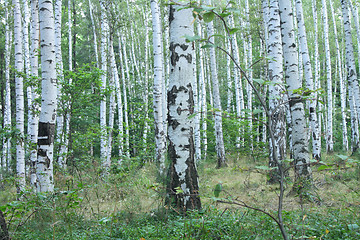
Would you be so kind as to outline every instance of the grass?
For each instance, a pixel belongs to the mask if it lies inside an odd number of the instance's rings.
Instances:
[[[57,172],[56,177],[57,189],[55,195],[36,195],[28,193],[22,201],[16,201],[15,188],[10,180],[4,184],[4,191],[0,192],[1,210],[5,213],[12,239],[184,239],[281,239],[281,234],[274,221],[262,213],[232,205],[220,204],[213,200],[213,187],[221,181],[224,190],[219,197],[228,198],[228,194],[251,205],[276,215],[278,186],[266,184],[266,171],[256,168],[256,166],[266,165],[266,160],[255,162],[251,159],[231,156],[229,168],[215,169],[215,163],[199,163],[200,190],[203,209],[180,216],[164,206],[164,188],[156,179],[157,171],[154,164],[148,163],[142,166],[129,162],[125,170],[113,169],[111,174],[103,181],[101,175],[95,167],[88,166],[87,170],[78,170],[71,176]],[[292,182],[288,180],[284,202],[284,222],[291,239],[360,239],[360,225],[359,170],[357,165],[347,166],[336,155],[323,157],[328,165],[336,164],[330,169],[317,171],[318,166],[313,167],[314,188],[308,201],[301,201],[299,197],[290,193]]]

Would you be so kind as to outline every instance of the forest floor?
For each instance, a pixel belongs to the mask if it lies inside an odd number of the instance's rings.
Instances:
[[[190,212],[186,215],[180,215],[164,206],[165,193],[163,185],[158,183],[156,166],[150,163],[138,164],[133,161],[127,161],[122,169],[113,168],[105,181],[97,169],[96,163],[84,166],[84,171],[79,167],[72,170],[72,175],[57,172],[55,180],[57,189],[54,195],[35,195],[28,193],[20,201],[16,201],[16,192],[11,179],[3,183],[3,190],[0,195],[1,209],[5,214],[12,239],[281,239],[281,234],[275,222],[264,213],[235,205],[216,202],[213,191],[216,184],[221,183],[223,190],[218,197],[225,201],[233,200],[242,201],[250,206],[263,210],[277,217],[279,186],[267,184],[266,159],[256,162],[249,158],[230,156],[228,168],[215,169],[215,163],[199,163],[199,182],[203,210]],[[283,218],[290,239],[360,239],[360,167],[356,160],[340,155],[325,156],[322,163],[313,166],[313,187],[303,199],[292,192],[292,170],[286,183],[285,196],[283,203]]]

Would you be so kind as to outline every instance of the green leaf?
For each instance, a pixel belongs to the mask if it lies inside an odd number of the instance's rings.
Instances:
[[[184,36],[186,40],[186,42],[193,42],[200,39],[200,36],[196,35],[192,36],[186,35]]]
[[[253,114],[258,114],[263,112],[263,110],[261,109],[254,109],[253,112]]]
[[[201,6],[203,10],[207,11],[211,11],[215,9],[215,7],[202,5],[203,6]]]
[[[276,167],[262,166],[257,166],[254,168],[262,170],[271,170],[276,169]]]
[[[216,15],[212,12],[207,12],[203,14],[203,19],[205,23],[209,23],[209,22],[213,21],[213,20],[215,16]]]
[[[253,81],[259,83],[261,85],[262,85],[266,82],[262,79],[255,79],[254,77]]]
[[[319,171],[329,169],[331,169],[331,166],[324,165],[320,165],[322,166],[319,166],[317,170]]]
[[[204,49],[207,48],[217,47],[213,44],[208,43],[202,46],[200,47]]]
[[[348,158],[348,156],[339,154],[337,155],[340,159],[345,160],[349,159]]]
[[[241,29],[239,28],[235,28],[237,27],[233,28],[230,28],[229,31],[230,35],[231,35],[235,33]]]

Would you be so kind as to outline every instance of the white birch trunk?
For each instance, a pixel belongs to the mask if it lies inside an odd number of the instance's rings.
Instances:
[[[33,112],[31,122],[32,126],[31,128],[30,139],[32,147],[31,149],[30,164],[31,164],[30,169],[30,183],[35,189],[37,182],[36,172],[37,152],[38,130],[39,121],[39,117],[37,113],[39,110],[39,106],[36,100],[39,96],[37,93],[37,90],[34,86],[32,96],[32,102],[31,111]],[[31,40],[30,58],[31,68],[31,75],[34,77],[38,77],[38,68],[39,64],[38,61],[39,39],[39,21],[38,4],[38,0],[31,0],[31,26],[30,30]]]
[[[144,106],[145,116],[144,121],[143,142],[143,143],[145,147],[147,143],[148,133],[150,129],[149,128],[149,116],[148,112],[149,106],[149,91],[148,87],[149,83],[149,44],[149,19],[148,14],[147,14],[144,9],[145,35],[145,63],[144,61],[145,67],[144,86],[145,90],[144,97]]]
[[[307,39],[303,10],[302,4],[302,0],[296,0],[296,6],[298,26],[299,35],[299,39],[301,46],[301,53],[305,76],[306,82],[306,87],[310,92],[314,91],[314,84],[312,67],[310,58],[309,53]],[[309,112],[309,119],[311,128],[312,144],[312,155],[315,160],[320,160],[321,156],[320,140],[319,131],[319,127],[317,119],[316,108],[316,103],[317,93],[311,93],[311,98],[308,102]]]
[[[10,131],[11,125],[11,99],[10,76],[10,67],[11,47],[11,32],[9,28],[10,24],[10,16],[8,4],[8,1],[5,1],[5,94],[4,125],[5,131]],[[3,160],[3,169],[10,173],[11,147],[11,141],[10,137],[3,140],[3,150],[2,154]]]
[[[109,46],[109,54],[110,66],[112,70],[110,79],[109,83],[109,87],[112,89],[110,94],[109,105],[109,116],[108,129],[107,152],[106,161],[105,159],[104,165],[106,168],[110,168],[111,164],[112,148],[113,134],[114,120],[116,104],[116,100],[115,93],[114,89],[116,88],[115,83],[115,79],[117,72],[115,62],[115,58],[114,54],[112,37],[110,37]]]
[[[94,48],[95,56],[97,67],[99,67],[100,66],[98,50],[97,39],[96,31],[95,22],[93,14],[93,6],[91,0],[88,0],[89,5],[90,19],[91,17],[92,26],[94,41]]]
[[[217,167],[221,167],[226,165],[225,152],[223,135],[222,124],[222,110],[219,91],[218,73],[217,71],[216,54],[215,49],[213,46],[210,50],[210,61],[211,75],[213,90],[214,113],[215,125],[216,148],[217,156]],[[214,31],[213,22],[209,22],[207,25],[208,36],[210,36],[209,40],[215,44],[213,34],[214,36]],[[209,4],[211,3],[210,0],[207,0],[206,3]]]
[[[156,160],[159,164],[159,171],[162,176],[165,172],[165,160],[166,140],[166,136],[164,127],[163,116],[163,104],[165,104],[163,101],[163,85],[165,84],[163,81],[164,70],[163,67],[163,62],[162,43],[161,45],[162,38],[162,34],[160,22],[160,10],[159,5],[157,0],[151,0],[152,21],[153,29],[153,43],[154,65],[154,84],[153,88],[154,114],[155,134],[156,152]]]
[[[206,160],[207,152],[207,121],[206,123],[207,115],[207,106],[206,95],[207,97],[206,90],[206,84],[204,70],[204,55],[203,50],[200,46],[199,48],[200,43],[198,43],[199,59],[199,93],[200,100],[199,104],[201,112],[202,129],[203,133],[202,135],[203,151],[203,159]],[[198,35],[201,36],[203,35],[201,26],[202,25],[198,24]]]
[[[55,14],[55,52],[57,67],[57,71],[58,81],[63,81],[63,66],[62,57],[61,38],[62,16],[62,0],[56,0],[54,8]],[[58,162],[60,167],[63,168],[65,163],[64,162],[63,150],[64,146],[64,138],[65,140],[64,132],[64,114],[57,114],[56,129],[57,127],[56,134],[57,134],[56,139],[58,145],[60,150],[58,154]],[[58,102],[58,106],[62,93],[61,84],[58,84],[57,86]]]
[[[240,76],[241,76],[240,70],[237,67],[235,63],[234,65],[233,72],[235,87],[235,101],[236,115],[239,120],[245,117],[244,114],[243,109],[245,108],[242,84]],[[231,46],[232,48],[234,61],[239,65],[240,65],[239,52],[236,33],[231,36]],[[241,136],[243,132],[243,128],[239,129],[239,137],[237,137],[236,148],[240,148]],[[233,17],[231,14],[229,17],[229,24],[231,28],[235,28],[234,23]]]
[[[340,49],[338,38],[335,16],[334,11],[333,4],[332,0],[329,0],[332,17],[332,19],[334,31],[334,38],[336,46],[337,60],[337,71],[339,79],[340,91],[341,112],[342,120],[342,130],[343,144],[343,148],[346,152],[348,149],[348,142],[346,116],[346,104],[345,99],[346,95],[343,77],[342,72],[342,63]]]
[[[192,9],[186,9],[178,10],[179,6],[170,6],[170,14],[169,18],[170,26],[170,65],[171,69],[169,79],[168,102],[168,124],[169,122],[168,133],[169,144],[168,148],[169,158],[171,161],[169,173],[169,180],[168,191],[170,203],[175,202],[176,206],[182,211],[202,208],[198,193],[199,188],[198,183],[198,176],[195,161],[194,130],[194,119],[188,117],[194,113],[194,98],[193,93],[194,79],[193,75],[194,69],[193,59],[194,53],[194,44],[185,42],[184,34],[191,36],[194,34],[192,20],[193,22]],[[183,194],[176,194],[176,188],[182,189]]]
[[[107,61],[108,55],[107,57],[108,47],[108,22],[106,5],[106,1],[102,0],[100,1],[101,9],[101,68],[102,72],[101,79],[102,83],[101,88],[102,91],[105,91],[107,82]],[[106,135],[107,137],[106,120],[106,96],[104,95],[100,103],[100,130],[101,128],[100,137],[100,156],[103,163],[103,166],[107,172],[109,166],[106,165],[107,151],[107,140]]]
[[[15,55],[15,69],[19,74],[15,74],[15,84],[16,106],[16,128],[19,134],[16,145],[16,168],[18,180],[18,191],[22,191],[25,186],[25,156],[24,141],[25,143],[24,134],[24,101],[23,82],[23,78],[20,74],[22,74],[24,70],[23,53],[23,46],[22,48],[23,41],[21,15],[21,9],[19,0],[13,0],[14,12],[14,33]]]
[[[298,57],[296,41],[296,35],[294,30],[293,15],[291,4],[288,0],[279,0],[279,4],[281,23],[282,38],[285,67],[285,77],[288,88],[289,103],[290,107],[292,126],[292,136],[295,167],[295,178],[299,181],[307,180],[311,178],[311,172],[308,148],[309,143],[305,116],[304,105],[301,96],[294,91],[302,88],[302,82],[299,78]]]
[[[130,157],[129,146],[130,148],[129,139],[130,135],[129,130],[129,126],[128,107],[127,86],[126,81],[127,79],[130,83],[130,70],[129,70],[127,54],[125,42],[123,37],[121,37],[121,40],[122,46],[119,47],[119,53],[121,61],[122,59],[122,53],[120,52],[123,52],[123,62],[125,66],[126,79],[122,78],[123,91],[124,107],[124,121],[125,127],[124,125],[125,131],[125,153],[127,157]]]
[[[344,25],[345,42],[346,56],[347,76],[349,91],[349,95],[351,91],[351,95],[354,103],[354,107],[352,111],[356,110],[358,121],[359,123],[360,117],[360,96],[358,78],[355,63],[353,44],[351,30],[351,25],[349,17],[348,7],[345,0],[341,0],[342,10]],[[355,146],[358,144],[353,144],[351,145]],[[351,114],[354,115],[356,114]]]
[[[54,144],[55,126],[57,103],[57,83],[56,68],[55,47],[54,45],[55,41],[54,18],[52,1],[46,0],[40,0],[39,3],[40,38],[41,52],[42,80],[42,100],[40,117],[39,121],[38,144],[37,179],[38,177],[37,186],[37,192],[53,192],[54,188],[53,167],[53,154]]]
[[[269,71],[269,80],[273,83],[269,85],[269,111],[272,116],[269,120],[270,132],[271,130],[274,137],[274,142],[270,139],[270,156],[269,167],[277,167],[277,163],[281,163],[285,158],[286,141],[285,140],[286,136],[285,117],[285,109],[283,99],[284,99],[283,88],[283,58],[282,54],[283,52],[282,47],[280,21],[278,0],[270,0],[268,8],[265,6],[264,14],[267,20],[268,35],[267,44],[267,55],[269,59],[268,65]],[[269,181],[270,183],[279,181],[279,176],[278,171],[271,172]]]
[[[329,42],[329,31],[328,22],[327,5],[326,0],[322,0],[323,16],[324,39],[325,49],[326,62],[327,90],[327,117],[326,138],[326,146],[327,152],[333,152],[333,115],[332,117],[333,109],[333,105],[332,86],[331,65],[330,45]]]
[[[315,89],[318,89],[320,84],[320,62],[319,58],[318,33],[318,18],[316,2],[315,0],[312,0],[312,11],[313,15],[314,31],[314,85]],[[320,159],[322,155],[315,155],[318,153],[322,154],[321,153],[321,118],[319,117],[321,114],[319,109],[323,107],[321,103],[317,103],[319,111],[318,118],[317,116],[318,128],[318,141],[314,142],[313,143],[313,155],[314,159]],[[314,92],[314,101],[318,102],[318,96],[317,92]],[[316,115],[316,107],[314,110]]]

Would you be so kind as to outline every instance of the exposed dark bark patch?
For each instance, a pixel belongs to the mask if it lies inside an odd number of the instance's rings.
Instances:
[[[38,155],[42,157],[46,157],[47,156],[46,152],[47,151],[40,148],[38,150]]]
[[[175,9],[173,6],[170,6],[169,15],[169,24],[171,24],[174,19],[174,15]]]
[[[302,103],[303,100],[301,96],[293,96],[291,97],[290,98],[289,102],[290,108],[291,108],[298,103]]]
[[[192,88],[192,85],[189,83],[187,86],[189,90],[189,99],[187,101],[189,104],[189,113],[192,114],[194,113],[194,96]]]
[[[168,119],[168,123],[170,128],[171,126],[174,131],[180,124],[176,119],[173,119],[169,114]]]
[[[176,47],[180,47],[183,51],[186,51],[189,46],[190,45],[184,44],[180,44],[171,42],[170,45],[169,49],[171,53],[170,60],[171,60],[171,64],[172,66],[176,66],[177,63],[181,57],[183,57],[189,62],[187,63],[192,63],[192,55],[191,53],[187,54],[181,54],[179,55],[177,51],[176,53]]]
[[[54,142],[55,130],[55,124],[51,123],[49,123],[39,122],[38,137],[39,137],[38,141],[38,145],[49,145],[53,143]]]

